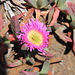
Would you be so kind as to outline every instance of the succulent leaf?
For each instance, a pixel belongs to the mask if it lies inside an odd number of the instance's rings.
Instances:
[[[39,73],[39,75],[46,75],[47,74],[48,75],[49,67],[50,67],[50,63],[48,61],[44,61],[44,63],[42,69]]]
[[[50,3],[46,0],[37,0],[37,4],[38,8],[42,8],[48,5]]]
[[[56,7],[54,14],[53,13],[53,18],[50,24],[49,25],[49,26],[53,26],[54,24],[57,20],[58,19],[60,10],[57,8]]]
[[[17,61],[13,63],[8,65],[8,67],[15,67],[23,64],[22,63],[19,59],[18,61]]]
[[[10,41],[8,39],[4,39],[4,43],[8,45],[10,44]]]
[[[74,21],[70,23],[71,26],[74,30],[75,28],[75,21]]]
[[[70,15],[73,22],[75,20],[75,16],[74,15]]]
[[[21,71],[22,75],[39,75],[38,72],[34,72],[22,71],[22,73]]]
[[[54,10],[54,8],[50,8],[48,18],[48,25],[51,21],[53,16]]]
[[[58,2],[58,0],[55,0],[55,4],[59,3]]]
[[[29,63],[33,65],[34,63],[35,65],[35,61],[33,57],[31,57],[28,61]]]
[[[53,57],[53,56],[54,55],[49,52],[50,51],[45,51],[45,54],[39,53],[39,55],[46,57],[50,57],[48,58]]]
[[[71,16],[69,15],[67,15],[67,19],[70,20],[71,20]]]
[[[56,30],[62,25],[60,24],[56,22],[57,23],[54,23],[53,29]]]
[[[63,34],[65,33],[61,32],[61,30],[57,29],[55,32],[61,39],[65,41],[72,42],[72,39],[69,37]]]
[[[57,7],[62,10],[66,10],[67,9],[66,5],[62,5],[61,7]]]
[[[34,67],[30,67],[25,70],[30,72],[33,71]]]
[[[0,32],[2,29],[2,27],[4,23],[3,22],[2,13],[0,13]]]
[[[27,48],[26,44],[24,44],[21,46],[21,50],[27,50],[28,46]]]
[[[28,4],[36,8],[37,8],[37,3],[36,2],[38,1],[34,0],[25,0]]]
[[[61,7],[63,5],[65,5],[63,4],[67,1],[65,0],[58,0],[57,5],[59,7]]]
[[[47,47],[43,49],[46,51],[49,51],[49,48]]]
[[[42,5],[42,0],[37,0],[37,6],[39,9]]]
[[[73,29],[73,50],[75,53],[75,29]]]

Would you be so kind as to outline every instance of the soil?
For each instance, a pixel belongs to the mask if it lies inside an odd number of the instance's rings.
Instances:
[[[49,48],[50,48],[50,52],[55,56],[53,57],[62,57],[63,59],[63,61],[59,63],[55,63],[51,65],[50,64],[50,68],[53,74],[54,72],[54,75],[75,75],[75,65],[74,67],[75,62],[75,58],[74,54],[71,49],[71,47],[70,49],[71,45],[69,45],[69,42],[67,46],[65,45],[60,44],[62,43],[56,42],[58,41],[54,38],[52,38],[51,44]],[[67,44],[67,43],[66,42],[66,44]],[[68,48],[67,49],[67,47],[68,47]]]
[[[58,40],[60,41],[59,43],[56,39],[57,38],[52,35],[51,42],[49,47],[50,53],[51,53],[55,56],[52,58],[58,58],[59,61],[59,58],[58,57],[62,58],[62,61],[61,62],[51,63],[50,66],[50,72],[54,73],[52,74],[55,75],[75,75],[75,65],[74,67],[75,61],[75,57],[73,52],[70,47],[72,46],[68,43],[66,43],[62,41],[59,39]],[[9,72],[8,70],[8,75],[19,75],[19,73],[20,71],[25,69],[29,67],[31,65],[23,64],[25,65],[21,65],[19,66],[14,68],[10,68]],[[35,62],[37,63],[32,66],[40,65],[42,63],[39,62]],[[38,57],[38,59],[43,60],[43,59]],[[60,43],[61,41],[62,42],[63,43]]]

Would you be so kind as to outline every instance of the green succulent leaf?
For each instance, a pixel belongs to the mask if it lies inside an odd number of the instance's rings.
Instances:
[[[10,43],[10,41],[8,40],[4,42],[5,44],[9,45]]]
[[[40,8],[41,8],[42,4],[42,0],[38,0],[37,3],[37,7]]]
[[[75,21],[74,21],[70,23],[71,26],[74,30],[75,28]]]
[[[34,0],[25,0],[28,4],[36,8],[37,8],[37,3],[36,2],[38,1]]]
[[[42,8],[48,5],[50,3],[46,0],[37,0],[37,4],[38,8]]]
[[[30,72],[33,71],[34,67],[30,67],[25,70]]]
[[[35,65],[35,61],[33,57],[32,56],[29,60],[28,59],[29,63],[33,65],[34,63]]]
[[[27,62],[30,58],[30,53],[26,58]]]
[[[74,15],[70,15],[73,22],[75,20],[75,16]]]
[[[67,9],[66,5],[62,5],[61,7],[57,7],[61,10],[66,10]]]
[[[73,29],[73,50],[75,53],[75,29]]]
[[[6,38],[4,36],[3,40],[5,44],[10,45],[10,41]]]
[[[71,16],[69,15],[68,14],[66,18],[69,20],[71,20]]]
[[[58,0],[55,0],[55,4],[59,3],[58,2]]]
[[[39,73],[39,75],[48,75],[49,68],[50,64],[48,61],[44,61],[44,63],[42,69]]]
[[[66,1],[67,0],[58,0],[57,5],[59,7],[63,6]]]
[[[47,47],[43,50],[48,51],[49,51],[49,48]]]

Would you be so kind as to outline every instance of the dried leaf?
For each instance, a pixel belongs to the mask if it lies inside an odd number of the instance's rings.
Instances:
[[[48,43],[49,41],[48,48],[51,44],[52,38],[52,34],[50,34],[49,37]]]
[[[50,63],[55,63],[56,62],[63,61],[63,58],[62,57],[58,57],[56,58],[52,58],[50,59]]]
[[[5,33],[9,30],[9,26],[10,22],[8,22],[0,32],[0,36],[4,37]]]
[[[24,64],[25,65],[21,65],[17,67],[13,68],[10,69],[10,72],[8,72],[8,75],[19,75],[19,73],[23,70],[28,69],[26,68],[30,67],[30,65]],[[43,64],[41,63],[37,62],[33,65],[31,66],[37,66]]]
[[[3,22],[2,13],[0,13],[0,31],[1,31],[4,23]]]
[[[34,8],[30,8],[32,9],[29,9],[27,14],[23,19],[23,20],[20,24],[20,29],[22,25],[23,27],[23,23],[27,23],[29,18],[31,17],[34,11]]]
[[[15,67],[23,64],[22,63],[19,59],[18,61],[15,61],[15,62],[8,65],[6,66],[11,67]]]
[[[23,4],[27,3],[23,0],[12,0],[13,3],[23,8],[27,8],[21,4]]]
[[[41,14],[39,9],[35,9],[36,15],[36,19],[40,20],[40,14]]]

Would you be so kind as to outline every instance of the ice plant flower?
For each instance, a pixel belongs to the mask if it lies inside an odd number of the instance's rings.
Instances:
[[[46,29],[46,25],[44,25],[44,23],[39,22],[41,21],[31,19],[27,22],[29,23],[27,23],[22,26],[20,34],[18,36],[19,41],[21,41],[21,43],[25,43],[27,47],[29,47],[31,52],[32,50],[36,49],[41,52],[44,52],[44,48],[47,47],[48,41],[49,30],[48,32]]]

